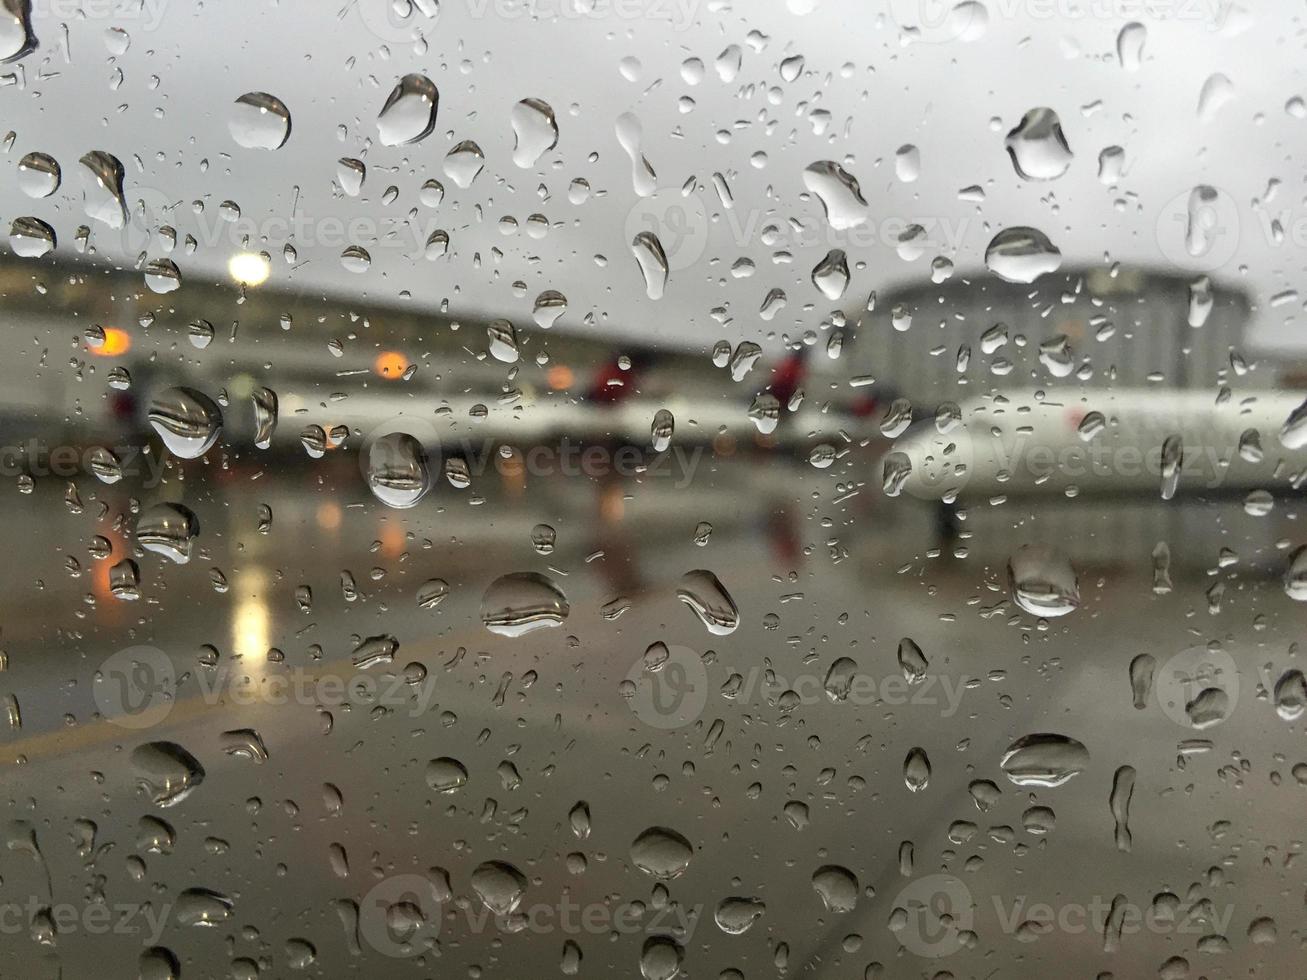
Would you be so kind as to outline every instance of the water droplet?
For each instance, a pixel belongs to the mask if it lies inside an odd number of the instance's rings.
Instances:
[[[9,243],[14,253],[20,257],[39,258],[53,251],[56,246],[56,237],[54,229],[45,222],[35,217],[27,216],[15,218],[11,223]]]
[[[1129,826],[1129,809],[1135,785],[1136,771],[1133,767],[1126,765],[1116,769],[1109,799],[1109,806],[1115,823],[1114,836],[1117,851],[1130,852],[1132,848],[1132,836]]]
[[[558,141],[558,128],[553,109],[544,101],[529,97],[519,102],[512,108],[511,121],[515,142],[512,159],[518,167],[526,169],[534,166],[544,154],[555,147]]]
[[[170,452],[182,459],[193,459],[203,455],[215,444],[222,430],[222,415],[216,404],[204,394],[186,387],[172,387],[160,392],[151,402],[147,416],[150,423]]]
[[[372,259],[369,252],[360,245],[349,245],[341,253],[340,258],[341,266],[350,273],[361,274],[367,272],[370,268]]]
[[[291,119],[289,110],[281,100],[265,92],[249,92],[236,99],[228,123],[229,132],[238,145],[250,149],[276,150],[285,144],[291,132]]]
[[[257,448],[266,449],[270,447],[278,419],[278,399],[276,393],[267,387],[258,387],[251,394],[255,424],[254,444]]]
[[[682,576],[677,589],[677,597],[689,607],[704,626],[714,635],[722,636],[732,634],[739,625],[739,611],[734,601],[720,581],[711,571],[701,569],[691,571]]]
[[[38,45],[37,39],[31,28],[31,17],[32,5],[29,0],[7,0],[0,7],[0,61],[7,62],[17,61],[36,49]]]
[[[530,538],[533,549],[540,555],[549,555],[554,551],[556,542],[557,534],[556,530],[549,524],[541,523],[534,526],[531,532]]]
[[[1205,80],[1199,95],[1197,113],[1200,121],[1206,123],[1214,119],[1222,108],[1234,99],[1235,93],[1233,84],[1227,76],[1221,73],[1214,73]]]
[[[1283,674],[1276,683],[1274,689],[1274,701],[1276,711],[1280,718],[1286,721],[1296,721],[1307,709],[1307,679],[1299,669],[1290,669]]]
[[[170,807],[183,801],[204,779],[205,771],[196,759],[182,747],[172,742],[160,741],[143,744],[131,753],[131,765],[135,771],[137,784],[148,796],[153,803],[161,807]]]
[[[905,783],[908,789],[913,792],[920,792],[927,788],[932,772],[931,765],[925,750],[919,747],[915,747],[910,750],[905,759],[903,771]]]
[[[1298,601],[1307,601],[1307,544],[1294,550],[1289,557],[1283,580],[1286,593],[1291,599]]]
[[[144,277],[146,285],[154,292],[160,294],[170,293],[180,288],[182,281],[181,271],[171,259],[160,258],[149,261],[144,270]]]
[[[856,179],[835,162],[826,160],[813,163],[803,171],[803,180],[805,188],[816,196],[823,206],[827,222],[833,230],[843,230],[856,227],[866,222],[869,215],[867,202],[864,198]]]
[[[857,675],[857,663],[850,658],[842,657],[836,659],[829,668],[823,683],[824,690],[829,700],[835,703],[846,701],[850,694]]]
[[[846,868],[836,865],[826,865],[817,869],[811,879],[812,886],[819,896],[826,910],[830,912],[845,913],[853,911],[857,903],[859,889],[857,877]]]
[[[125,227],[127,217],[123,188],[124,170],[119,160],[111,154],[99,150],[89,152],[80,158],[84,211],[90,218],[99,221],[116,230]]]
[[[144,510],[138,519],[136,530],[136,540],[146,550],[163,556],[178,564],[185,564],[190,560],[193,543],[199,532],[199,522],[193,512],[184,505],[164,502],[154,505]]]
[[[425,75],[414,73],[404,75],[394,87],[378,115],[377,124],[380,142],[386,146],[396,146],[415,143],[425,138],[434,128],[438,108],[439,96],[436,86]]]
[[[839,249],[832,249],[812,270],[812,282],[827,299],[834,302],[842,298],[851,280],[845,252]]]
[[[434,609],[449,595],[449,584],[441,579],[435,578],[427,581],[417,591],[417,603],[420,608],[427,609]]]
[[[224,754],[236,758],[262,764],[269,756],[267,748],[258,732],[251,728],[223,731],[219,736],[218,744]]]
[[[658,409],[655,413],[651,426],[651,443],[654,451],[660,453],[666,451],[669,447],[674,433],[675,423],[674,417],[668,409]]]
[[[181,974],[180,964],[173,952],[163,947],[156,946],[145,950],[140,955],[138,963],[139,980],[180,980]]]
[[[1292,411],[1284,423],[1279,434],[1280,443],[1285,449],[1295,450],[1307,448],[1307,400]]]
[[[18,165],[17,183],[21,190],[31,198],[45,198],[54,193],[61,184],[61,169],[57,161],[50,155],[39,152],[30,152],[21,159]]]
[[[360,194],[366,177],[366,166],[362,161],[354,158],[340,158],[337,165],[337,180],[345,194],[354,198]]]
[[[515,910],[525,894],[527,883],[525,876],[512,865],[501,861],[488,861],[479,865],[472,873],[471,884],[474,891],[487,909],[498,916],[507,916]]]
[[[1163,500],[1169,500],[1173,498],[1177,490],[1182,471],[1184,456],[1183,443],[1181,437],[1177,435],[1172,435],[1165,438],[1161,449],[1160,466],[1162,483],[1161,488],[1161,496]]]
[[[190,888],[182,892],[178,897],[174,911],[178,924],[185,926],[212,927],[227,920],[233,914],[234,904],[230,898],[218,892],[204,888]]]
[[[545,290],[538,295],[533,305],[533,318],[538,326],[544,329],[550,329],[564,313],[567,307],[567,299],[562,293],[555,290]]]
[[[680,974],[685,952],[679,943],[668,937],[656,936],[646,940],[642,949],[640,961],[640,973],[644,980],[672,980]]]
[[[563,592],[546,576],[533,572],[522,572],[504,575],[494,581],[483,595],[481,606],[481,621],[490,632],[509,637],[519,637],[539,629],[561,626],[569,614],[570,606]]]
[[[1074,570],[1065,555],[1053,548],[1041,545],[1025,545],[1013,554],[1008,563],[1008,580],[1009,590],[1015,602],[1028,614],[1043,617],[1059,617],[1074,611],[1081,604],[1078,583]]]
[[[446,175],[460,188],[467,189],[482,171],[484,164],[484,154],[477,143],[469,140],[461,142],[451,149],[445,158],[443,168]]]
[[[487,326],[487,335],[489,343],[489,351],[492,357],[503,363],[513,364],[518,361],[520,355],[518,337],[514,326],[509,320],[497,319],[491,321]]]
[[[1122,68],[1127,71],[1138,71],[1142,62],[1143,50],[1147,37],[1147,31],[1144,25],[1138,22],[1130,22],[1122,27],[1117,37],[1116,48],[1118,59]]]
[[[644,279],[648,299],[657,300],[662,298],[668,277],[668,260],[659,237],[650,231],[640,231],[633,239],[630,247]]]
[[[1137,710],[1146,709],[1153,685],[1157,663],[1156,658],[1149,654],[1139,654],[1130,662],[1129,673],[1133,704]]]
[[[1073,158],[1056,112],[1050,108],[1038,107],[1027,112],[1018,125],[1006,135],[1005,146],[1017,174],[1027,180],[1050,180],[1061,176],[1069,167]]]
[[[392,432],[379,437],[368,448],[366,476],[368,485],[379,501],[392,508],[405,509],[415,506],[432,487],[426,454],[420,442],[405,432]]]
[[[1089,762],[1089,753],[1083,744],[1067,736],[1041,733],[1024,736],[1012,744],[1003,756],[1000,765],[1010,781],[1020,786],[1058,787],[1084,770]]]
[[[446,794],[454,793],[463,787],[468,781],[468,771],[460,761],[451,757],[441,757],[432,760],[428,763],[426,771],[426,782],[431,789],[439,793]]]
[[[1041,276],[1056,270],[1061,265],[1061,253],[1042,232],[1034,228],[1018,226],[999,231],[986,248],[985,264],[992,273],[1009,282],[1026,284],[1031,283]]]
[[[687,868],[693,856],[693,848],[687,839],[675,831],[664,827],[654,826],[642,832],[631,845],[631,861],[637,868],[660,880],[671,880],[680,876]]]
[[[741,935],[748,931],[766,911],[765,903],[756,898],[736,897],[727,897],[719,903],[714,914],[714,920],[722,931],[730,935]]]
[[[642,127],[637,117],[630,113],[624,113],[616,120],[616,138],[630,159],[632,168],[632,182],[635,193],[642,198],[653,195],[657,189],[655,171],[641,152]]]

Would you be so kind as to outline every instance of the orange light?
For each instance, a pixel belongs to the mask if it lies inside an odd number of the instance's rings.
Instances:
[[[316,521],[319,527],[324,530],[335,530],[340,526],[342,517],[340,507],[334,503],[329,502],[319,505],[316,514]]]
[[[132,345],[131,337],[127,332],[119,328],[110,327],[104,329],[104,342],[98,346],[89,347],[91,353],[96,356],[107,357],[121,356],[129,351]]]
[[[392,523],[388,523],[381,529],[380,536],[383,555],[389,558],[397,558],[404,550],[406,539],[406,532],[402,526]]]
[[[574,381],[574,372],[565,365],[555,365],[550,368],[547,375],[548,384],[552,390],[557,391],[565,390],[571,387]]]
[[[389,380],[399,379],[407,371],[410,365],[408,359],[401,353],[390,351],[384,351],[378,355],[374,362],[373,370],[378,375]]]

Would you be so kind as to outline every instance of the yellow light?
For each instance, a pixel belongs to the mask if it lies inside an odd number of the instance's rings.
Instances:
[[[561,391],[570,388],[574,381],[574,372],[565,365],[555,365],[549,369],[547,377],[550,388],[555,391]]]
[[[127,332],[119,328],[109,327],[104,329],[104,342],[98,346],[92,346],[88,349],[94,356],[109,357],[119,356],[129,351],[132,345],[131,337]]]
[[[391,351],[384,351],[375,358],[373,369],[376,374],[384,378],[392,380],[402,377],[409,367],[409,361],[403,354]]]
[[[235,254],[229,261],[228,268],[229,273],[233,280],[243,285],[256,286],[260,285],[267,280],[270,274],[270,261],[261,254],[248,252]]]
[[[340,527],[342,515],[340,508],[334,503],[327,502],[320,505],[316,513],[316,521],[319,527],[324,530],[335,530]]]
[[[232,644],[233,653],[239,658],[249,658],[257,662],[257,658],[265,657],[270,645],[270,614],[264,598],[268,578],[258,569],[248,569],[237,574],[235,589],[238,596],[231,622]]]

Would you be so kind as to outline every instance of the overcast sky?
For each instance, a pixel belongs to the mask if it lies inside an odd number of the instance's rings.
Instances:
[[[1260,308],[1251,344],[1307,348],[1299,300],[1268,301],[1299,284],[1307,235],[1301,174],[1307,122],[1285,108],[1304,83],[1301,22],[1282,2],[1251,12],[1202,0],[1159,0],[1145,17],[1127,1],[992,0],[982,21],[971,6],[951,21],[929,20],[917,41],[905,42],[900,23],[918,19],[915,0],[736,3],[702,0],[594,0],[588,13],[560,13],[577,0],[442,0],[438,15],[396,22],[388,0],[208,3],[154,0],[102,17],[122,0],[82,0],[90,16],[77,19],[73,0],[38,0],[32,22],[41,46],[14,66],[20,84],[1,88],[6,124],[17,133],[6,167],[34,149],[57,157],[65,180],[53,197],[34,201],[5,181],[4,213],[47,220],[68,251],[83,215],[80,154],[106,150],[124,162],[128,202],[180,202],[169,222],[201,242],[196,254],[172,253],[185,277],[222,278],[244,232],[274,255],[272,276],[280,281],[435,306],[447,298],[455,311],[489,310],[528,323],[533,297],[554,288],[569,298],[560,329],[592,316],[603,333],[709,346],[721,336],[766,339],[818,326],[834,307],[810,282],[811,269],[831,247],[845,247],[854,270],[844,308],[857,308],[870,290],[929,274],[931,258],[942,254],[963,271],[980,267],[987,242],[1002,227],[1028,224],[1044,231],[1070,263],[1111,259],[1204,272],[1243,284]],[[1030,108],[1055,109],[1074,157],[1064,175],[1044,182],[1021,179],[1004,152],[1004,136]],[[429,76],[441,95],[435,130],[415,146],[381,146],[376,117],[397,79],[411,71]],[[839,162],[859,181],[870,218],[854,230],[833,231],[804,187],[803,169],[819,159]],[[242,148],[227,129],[236,98],[252,90],[273,93],[290,108],[290,139],[275,151]],[[513,164],[512,106],[528,96],[553,106],[559,143],[528,170]],[[647,213],[659,218],[672,269],[663,299],[649,299],[629,242]],[[1184,204],[1199,183],[1218,189],[1214,244],[1197,258],[1184,249]],[[640,198],[615,125],[624,112],[638,118],[659,193]],[[463,190],[443,172],[445,154],[463,139],[480,144],[486,168]],[[1141,66],[1127,71],[1115,53],[1119,31],[1134,18],[1147,28]],[[369,171],[360,197],[344,197],[335,180],[340,156],[364,159]],[[920,257],[906,262],[892,246],[900,227],[922,223],[931,241]],[[131,262],[138,244],[100,225],[94,239],[106,259]],[[1099,152],[1111,144],[1125,149],[1124,174],[1113,187],[1099,181]],[[339,255],[348,243],[368,249],[374,261],[364,274],[343,270]],[[436,228],[449,232],[450,254],[433,262],[422,256],[422,244]],[[768,324],[757,312],[772,287],[788,293],[789,306]],[[739,74],[723,82],[715,61],[730,44],[741,48]],[[431,177],[445,184],[445,198],[435,209],[419,203],[419,187]],[[1206,120],[1197,111],[1204,84],[1217,72],[1216,93]],[[116,56],[104,35],[111,26],[127,31],[131,46]],[[905,182],[912,160],[895,158],[905,144],[918,148],[919,177]],[[727,212],[713,187],[713,173],[722,174],[735,202]],[[591,185],[588,201],[571,203],[568,185],[578,177]],[[781,61],[796,54],[805,60],[793,82],[782,78]],[[550,222],[544,237],[532,237],[527,219],[538,212]],[[237,202],[243,220],[224,225],[219,204]],[[703,60],[702,81],[686,81],[688,57]],[[292,236],[301,263],[292,269],[280,255]],[[959,199],[969,184],[984,188],[984,201]],[[1268,228],[1279,217],[1285,240],[1276,245]],[[767,225],[783,228],[785,241],[768,243]]]

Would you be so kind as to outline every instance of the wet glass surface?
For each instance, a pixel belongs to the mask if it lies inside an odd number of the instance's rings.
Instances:
[[[1298,658],[1307,607],[1307,374],[1302,337],[1299,29],[1287,7],[793,1],[763,4],[386,0],[190,6],[147,0],[125,4],[7,4],[0,13],[7,249],[0,245],[0,526],[8,553],[0,576],[1,974],[26,977],[577,976],[748,978],[1290,977],[1302,964],[1301,808],[1307,687]]]

